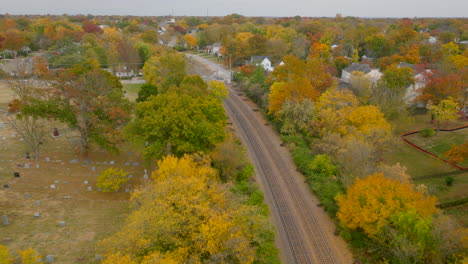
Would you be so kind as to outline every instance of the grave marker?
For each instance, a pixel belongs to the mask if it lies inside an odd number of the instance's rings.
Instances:
[[[55,260],[54,256],[52,255],[47,255],[46,258],[46,263],[53,263]]]
[[[34,218],[39,218],[40,217],[40,213],[39,212],[35,212],[34,214]]]
[[[51,189],[55,189],[56,188],[55,184],[51,184],[50,187]]]
[[[7,215],[3,215],[2,217],[3,225],[9,225],[9,220]]]
[[[14,176],[15,178],[19,178],[20,177],[20,173],[18,172],[14,172]]]

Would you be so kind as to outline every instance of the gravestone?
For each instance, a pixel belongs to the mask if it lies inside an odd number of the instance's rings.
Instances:
[[[36,206],[40,206],[41,205],[41,201],[39,200],[38,199],[35,203]]]
[[[106,165],[108,164],[107,161],[105,161],[101,164]]]
[[[27,156],[24,158],[28,159],[31,159],[30,154],[29,152],[25,152],[25,156]]]
[[[4,137],[3,135],[2,140],[4,140],[5,142],[6,138],[5,135]]]
[[[14,172],[14,176],[15,178],[19,178],[20,177],[20,173],[18,172]]]
[[[9,220],[7,215],[3,215],[2,217],[3,225],[9,225]]]
[[[129,173],[128,178],[133,178],[133,176],[134,175],[130,174]]]
[[[103,259],[102,255],[97,254],[96,256],[95,254],[95,260],[100,261],[104,260]]]
[[[92,187],[90,186],[88,186],[87,189],[88,191],[92,191]]]
[[[22,166],[22,165],[18,163],[17,166],[17,168],[21,168]]]
[[[50,187],[51,189],[55,189],[56,188],[55,184],[51,184]]]
[[[55,257],[52,255],[47,255],[46,258],[46,263],[53,263],[55,261]]]
[[[94,173],[96,171],[96,167],[94,166],[92,166],[91,169]]]
[[[31,194],[25,194],[24,197],[28,199],[29,198],[31,198]]]
[[[131,189],[127,188],[126,187],[125,192],[129,193],[127,192],[130,192],[130,190]]]
[[[4,188],[9,188],[9,185],[8,184],[4,184],[3,187]]]
[[[30,164],[29,163],[25,163],[24,168],[29,169],[30,168]]]
[[[54,128],[53,132],[53,136],[56,137],[58,137],[60,135],[58,129],[56,128]]]
[[[45,160],[46,162],[50,162],[50,158],[48,157],[46,157]]]
[[[88,183],[88,181],[86,180],[83,182],[86,186]]]
[[[54,180],[54,183],[57,184],[61,181],[58,180]]]
[[[140,165],[139,162],[135,162],[134,161],[133,166],[139,166]]]
[[[21,141],[24,141],[24,139],[22,138],[18,139]]]
[[[64,221],[59,221],[58,224],[60,227],[64,227],[66,224],[66,222]]]
[[[40,165],[38,164],[36,164],[36,168],[39,169],[40,167]]]
[[[9,243],[13,241],[13,239],[9,237],[7,237],[3,239],[4,244],[5,243]]]
[[[148,179],[149,177],[147,173],[147,169],[145,169],[144,172],[144,177],[143,175],[144,179]]]
[[[71,162],[69,163],[75,164],[79,163],[79,160],[77,159],[73,159],[69,161]]]
[[[97,191],[102,192],[102,188],[98,188]]]
[[[130,162],[125,162],[124,166],[125,165],[126,166],[130,166]]]
[[[71,196],[64,196],[64,199],[71,199]]]
[[[35,212],[34,214],[34,218],[39,218],[40,217],[40,213],[39,212]]]
[[[114,161],[110,161],[109,163],[110,165],[114,165],[116,163]]]

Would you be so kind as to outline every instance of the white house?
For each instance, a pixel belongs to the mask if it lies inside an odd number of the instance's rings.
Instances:
[[[343,69],[341,78],[344,82],[349,83],[350,83],[351,78],[351,74],[356,71],[364,73],[364,77],[365,77],[375,84],[381,78],[383,74],[381,73],[379,69],[372,69],[369,64],[363,64],[353,63],[353,64]]]
[[[212,46],[211,53],[216,54],[218,56],[222,55],[220,54],[220,50],[222,46],[221,43],[214,43]]]
[[[258,66],[260,65],[261,66],[267,71],[272,72],[274,69],[273,65],[270,59],[270,57],[266,56],[252,56],[251,59],[250,63],[253,65]],[[281,63],[280,64],[281,66]]]
[[[411,68],[413,72],[413,76],[415,80],[415,84],[413,85],[408,86],[404,96],[404,100],[407,105],[410,106],[414,104],[417,97],[421,95],[422,91],[422,88],[424,88],[426,84],[426,81],[423,74],[432,72],[430,70],[426,70],[423,68],[417,67],[416,65],[403,62],[399,62],[398,68],[401,68],[406,67]],[[424,106],[420,104],[416,105],[419,107],[423,107]]]

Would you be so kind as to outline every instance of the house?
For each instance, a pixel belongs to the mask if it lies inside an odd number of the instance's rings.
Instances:
[[[428,70],[427,70],[420,66],[403,62],[398,63],[398,68],[402,68],[407,67],[411,69],[412,69],[415,82],[415,84],[407,87],[405,94],[403,98],[405,102],[408,106],[410,106],[414,104],[417,97],[421,95],[422,89],[423,88],[425,87],[426,83],[424,74],[432,71]],[[424,107],[424,102],[420,102],[415,106],[420,107]]]
[[[266,56],[252,56],[250,62],[253,65],[257,66],[261,66],[267,71],[272,72],[274,69],[273,65],[271,61],[270,57]]]
[[[218,56],[222,55],[220,54],[220,50],[222,46],[221,43],[214,43],[212,46],[212,48],[211,53],[216,54]]]
[[[351,80],[351,76],[353,72],[360,72],[364,73],[364,77],[368,78],[373,84],[377,83],[377,81],[381,78],[382,74],[379,69],[372,69],[369,64],[363,64],[353,63],[353,64],[343,69],[341,79],[345,82],[349,84]]]
[[[106,69],[106,70],[114,75],[119,78],[131,78],[137,76],[138,73],[133,71],[134,70],[129,68],[129,67],[122,65],[118,65],[110,69]]]

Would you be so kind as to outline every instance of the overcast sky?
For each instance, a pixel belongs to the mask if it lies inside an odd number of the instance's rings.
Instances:
[[[95,0],[0,0],[0,13],[21,14],[71,14],[120,15],[155,16],[172,14],[178,16],[188,15],[199,16],[205,16],[207,12],[211,16],[223,16],[229,14],[236,13],[247,16],[335,16],[338,12],[345,16],[374,17],[468,17],[468,0],[231,0]]]

